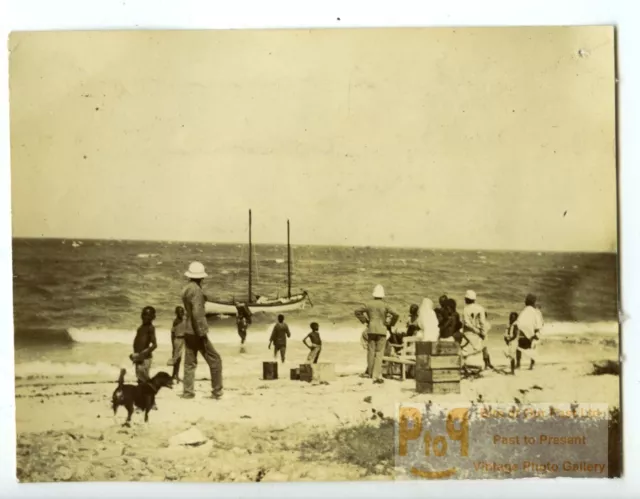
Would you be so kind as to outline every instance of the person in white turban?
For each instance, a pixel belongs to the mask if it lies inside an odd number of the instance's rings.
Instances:
[[[436,342],[439,338],[439,327],[437,315],[434,310],[434,306],[432,300],[425,298],[420,305],[418,319],[418,325],[420,329],[420,335],[423,341]]]
[[[463,341],[462,354],[464,359],[481,353],[482,355],[485,369],[493,369],[488,349],[485,344],[486,339],[491,326],[487,319],[486,309],[476,302],[477,296],[473,290],[468,290],[465,295],[465,303],[462,320],[463,328]]]

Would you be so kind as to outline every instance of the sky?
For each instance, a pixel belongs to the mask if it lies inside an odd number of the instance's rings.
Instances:
[[[263,243],[285,243],[287,218],[292,222],[292,243],[545,251],[616,251],[616,195],[614,37],[612,27],[565,28],[375,29],[345,30],[57,32],[13,33],[10,39],[10,81],[13,237],[96,238],[244,242],[247,236],[247,211],[253,209],[253,239]]]

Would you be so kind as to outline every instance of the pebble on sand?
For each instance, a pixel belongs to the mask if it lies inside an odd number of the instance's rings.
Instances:
[[[266,482],[284,482],[288,481],[288,475],[278,472],[267,472],[265,476],[261,479],[261,481]]]
[[[73,473],[71,469],[65,466],[61,466],[61,467],[57,469],[53,477],[55,481],[68,481],[72,479]]]
[[[205,444],[209,439],[198,429],[192,426],[191,428],[179,434],[175,435],[169,439],[170,446],[197,446]]]

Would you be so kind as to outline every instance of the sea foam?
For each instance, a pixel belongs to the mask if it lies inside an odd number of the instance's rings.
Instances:
[[[572,335],[599,334],[604,335],[618,335],[619,327],[616,322],[606,322],[550,322],[545,324],[542,333],[543,337],[550,337]],[[81,343],[122,344],[131,345],[133,338],[133,332],[129,330],[107,329],[78,329],[72,328],[67,330],[72,342]],[[359,342],[362,331],[362,327],[346,325],[335,325],[321,326],[321,335],[324,342]],[[212,328],[209,333],[209,337],[213,343],[232,344],[237,343],[239,339],[234,326],[222,328]],[[247,338],[248,343],[268,342],[271,331],[272,325],[251,326]],[[164,346],[170,346],[170,330],[160,328],[155,330],[158,344]],[[296,338],[300,340],[308,333],[306,325],[290,324],[294,342]],[[494,325],[489,335],[493,336],[501,333],[504,326]]]

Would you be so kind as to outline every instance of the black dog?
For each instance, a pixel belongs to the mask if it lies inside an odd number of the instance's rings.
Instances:
[[[162,387],[173,388],[172,376],[165,372],[159,372],[147,382],[138,385],[124,384],[124,377],[127,371],[123,368],[120,372],[120,376],[118,380],[118,386],[114,392],[112,398],[112,407],[115,416],[118,406],[124,406],[128,412],[128,416],[126,421],[122,426],[130,426],[131,419],[135,406],[144,411],[145,414],[144,421],[148,423],[148,414],[155,404],[155,396]]]

